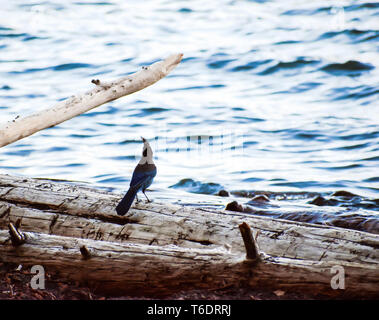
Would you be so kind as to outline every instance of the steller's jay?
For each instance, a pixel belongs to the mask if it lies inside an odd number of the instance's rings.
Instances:
[[[143,149],[142,155],[141,159],[138,164],[134,170],[132,178],[130,183],[130,187],[128,191],[120,202],[116,207],[116,211],[118,215],[125,215],[129,210],[138,191],[142,190],[143,193],[148,201],[151,202],[148,198],[145,193],[146,189],[151,185],[155,176],[156,176],[157,170],[152,158],[153,154],[152,150],[147,140],[141,137],[144,144]],[[138,202],[138,196],[137,199]]]

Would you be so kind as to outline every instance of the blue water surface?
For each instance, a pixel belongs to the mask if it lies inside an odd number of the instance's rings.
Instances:
[[[170,1],[166,0],[134,1],[35,1],[13,0],[2,3],[0,10],[0,115],[1,123],[51,107],[58,101],[92,88],[91,79],[109,80],[124,76],[173,53],[182,52],[184,57],[180,65],[166,78],[146,89],[102,106],[55,127],[45,130],[0,149],[0,173],[80,181],[122,192],[127,189],[132,172],[142,152],[141,135],[150,140],[159,172],[151,188],[163,193],[175,190],[203,193],[217,193],[220,189],[235,190],[263,190],[275,192],[330,192],[344,190],[371,198],[379,198],[379,7],[376,2],[358,1],[241,1],[222,0],[214,1]]]

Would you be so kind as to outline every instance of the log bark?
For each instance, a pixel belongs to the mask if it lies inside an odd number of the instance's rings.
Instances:
[[[73,184],[57,183],[52,181],[0,175],[0,260],[27,265],[39,264],[60,272],[67,278],[89,284],[105,292],[163,296],[185,289],[204,288],[213,289],[232,285],[239,286],[244,285],[276,289],[281,288],[287,290],[366,298],[379,296],[379,236],[365,232],[270,218],[244,213],[188,207],[166,204],[141,202],[133,206],[125,217],[116,216],[115,207],[122,195],[98,190]],[[248,224],[256,235],[255,240],[260,252],[259,263],[246,259],[246,252],[239,228],[242,223]],[[346,279],[345,290],[332,290],[330,283],[332,277],[331,268],[336,265],[344,267]],[[19,230],[25,236],[26,242],[16,247],[11,243],[8,227],[9,223],[15,224],[20,218]]]
[[[31,135],[41,130],[54,126],[101,105],[143,89],[153,84],[167,75],[179,64],[182,58],[183,54],[173,54],[166,59],[155,63],[148,67],[144,67],[139,71],[126,77],[110,82],[102,82],[98,80],[91,81],[96,84],[96,88],[83,94],[79,94],[58,103],[53,107],[23,118],[18,118],[0,126],[0,147],[4,146]]]

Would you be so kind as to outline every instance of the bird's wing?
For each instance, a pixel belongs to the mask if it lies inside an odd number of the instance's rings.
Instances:
[[[149,171],[147,172],[134,172],[132,178],[130,185],[131,188],[135,188],[138,189],[149,179],[154,177],[155,175],[154,171]]]

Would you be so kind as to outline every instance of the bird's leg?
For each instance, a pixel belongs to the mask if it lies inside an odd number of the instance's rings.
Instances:
[[[136,193],[136,203],[139,203],[138,195]]]
[[[143,194],[144,194],[147,200],[147,202],[151,202],[145,193],[145,190],[143,190]]]

